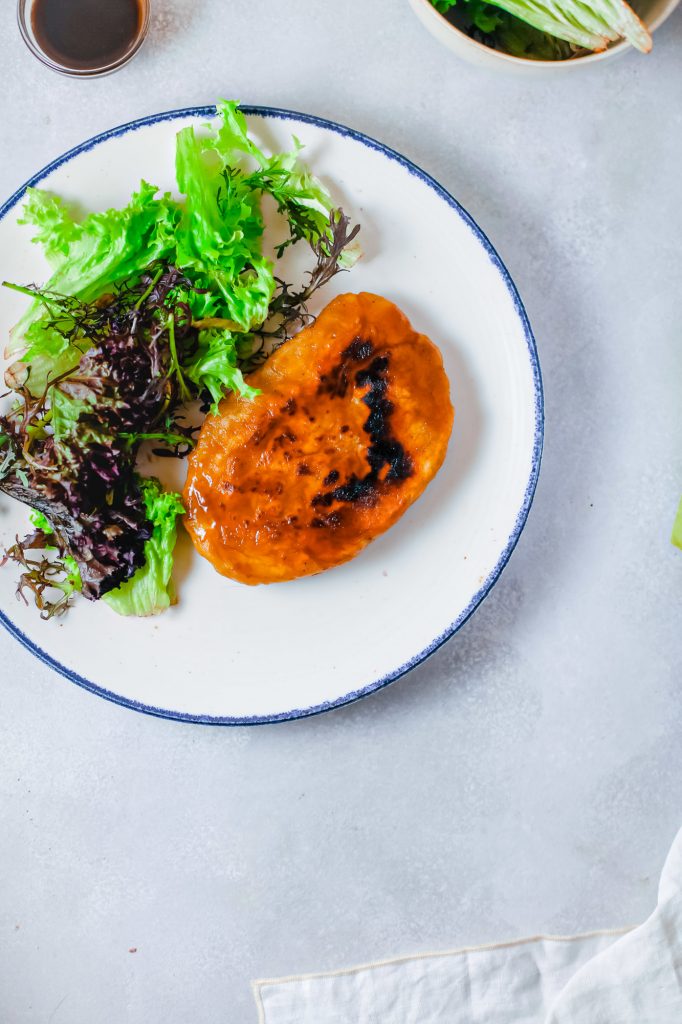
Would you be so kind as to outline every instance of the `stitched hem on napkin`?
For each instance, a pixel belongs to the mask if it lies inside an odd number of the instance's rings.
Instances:
[[[571,936],[559,936],[542,934],[495,943],[461,947],[449,950],[414,954],[374,961],[346,968],[266,979],[257,979],[252,982],[252,988],[258,1012],[258,1024],[266,1024],[265,1011],[262,995],[264,987],[279,986],[313,980],[347,976],[388,966],[398,965],[425,960],[430,960],[480,952],[508,949],[541,942],[570,943],[604,937],[618,938],[632,931],[636,926],[631,925],[618,928],[595,930]]]

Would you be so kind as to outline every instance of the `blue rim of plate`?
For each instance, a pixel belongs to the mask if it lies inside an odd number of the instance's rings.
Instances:
[[[432,177],[403,155],[365,134],[325,118],[280,108],[262,106],[240,105],[245,115],[296,121],[325,129],[358,142],[396,162],[431,189],[461,217],[480,243],[505,283],[524,331],[534,383],[535,424],[531,469],[523,500],[512,531],[495,567],[457,619],[422,651],[400,667],[364,686],[333,700],[309,707],[268,715],[236,717],[192,714],[151,706],[119,695],[96,684],[63,665],[36,644],[0,609],[0,622],[20,643],[40,660],[72,682],[97,695],[122,706],[153,716],[197,724],[236,726],[271,724],[317,715],[354,702],[375,692],[402,677],[433,654],[461,628],[492,589],[509,559],[523,530],[533,501],[541,464],[544,434],[544,393],[536,344],[525,308],[510,274],[485,233],[451,194]],[[0,207],[0,221],[21,200],[27,188],[36,186],[51,173],[81,154],[108,140],[157,123],[191,117],[210,118],[216,115],[216,106],[208,105],[171,110],[137,119],[96,135],[68,151],[47,165],[24,184]]]

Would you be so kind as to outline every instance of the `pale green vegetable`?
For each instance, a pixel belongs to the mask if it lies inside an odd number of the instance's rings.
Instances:
[[[486,4],[479,0],[430,0],[435,8],[443,13],[460,4],[474,8],[473,23],[483,31],[493,33],[496,27],[488,12],[495,7],[503,10],[548,35],[567,42],[578,48],[596,51],[603,50],[611,43],[624,38],[642,52],[649,52],[652,46],[651,33],[626,0],[541,0],[487,0]]]
[[[118,588],[104,595],[102,599],[119,615],[148,616],[164,611],[175,601],[172,579],[173,553],[177,536],[176,519],[185,512],[179,494],[163,491],[159,482],[154,478],[146,478],[140,481],[147,517],[152,526],[152,535],[144,545],[145,563],[133,576]]]
[[[673,526],[673,530],[671,539],[673,544],[682,550],[682,502],[681,500],[678,510],[676,518]]]

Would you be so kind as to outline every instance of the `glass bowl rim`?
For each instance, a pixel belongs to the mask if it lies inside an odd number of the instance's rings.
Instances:
[[[29,50],[43,65],[58,73],[74,78],[90,78],[103,76],[117,71],[131,60],[137,53],[145,41],[149,29],[151,9],[151,0],[136,0],[141,12],[141,21],[137,32],[126,52],[113,61],[94,68],[77,68],[61,63],[48,55],[39,45],[32,32],[30,24],[30,13],[36,0],[17,0],[17,22],[22,39]]]

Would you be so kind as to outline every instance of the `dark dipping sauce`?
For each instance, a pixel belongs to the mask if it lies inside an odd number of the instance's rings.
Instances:
[[[142,21],[142,12],[139,0],[34,0],[32,11],[32,29],[37,44],[51,60],[65,67],[80,70],[94,70],[114,64],[126,55],[140,32]]]

